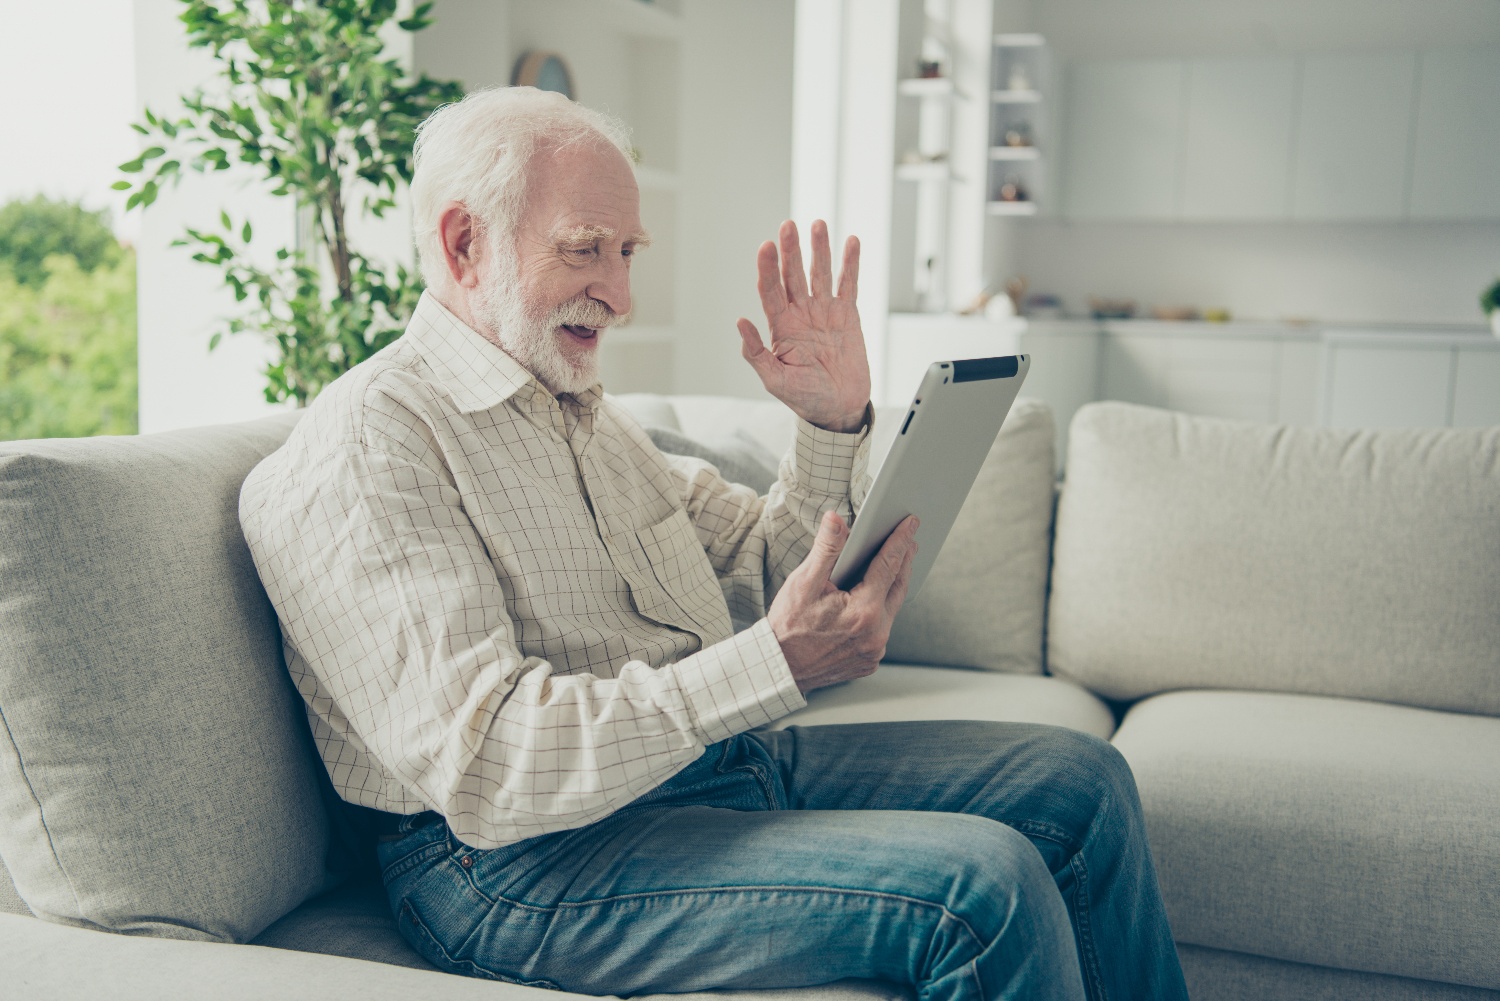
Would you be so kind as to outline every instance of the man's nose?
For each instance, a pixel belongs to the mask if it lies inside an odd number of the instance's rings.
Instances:
[[[602,264],[602,272],[588,288],[587,295],[605,304],[616,314],[622,316],[631,312],[632,300],[630,285],[630,274],[627,259],[622,255],[610,255]]]

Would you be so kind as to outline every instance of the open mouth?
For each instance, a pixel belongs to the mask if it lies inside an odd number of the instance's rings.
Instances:
[[[579,325],[565,324],[560,329],[564,331],[577,340],[586,343],[591,343],[595,341],[598,334],[598,329]]]

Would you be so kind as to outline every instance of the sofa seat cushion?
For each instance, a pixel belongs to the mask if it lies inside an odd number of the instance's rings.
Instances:
[[[919,720],[979,720],[1052,724],[1070,727],[1107,739],[1115,729],[1111,709],[1093,694],[1065,679],[983,671],[886,663],[874,675],[811,692],[806,707],[769,725],[773,729],[802,725]]]
[[[327,803],[328,779],[313,750],[302,704],[283,665],[277,621],[242,539],[237,513],[239,487],[250,468],[284,441],[297,415],[289,414],[252,422],[134,437],[15,442],[0,445],[0,824],[0,855],[20,897],[40,918],[136,934],[242,942],[337,880]]]
[[[397,928],[384,887],[377,873],[371,872],[336,889],[306,902],[274,923],[249,944],[367,960],[431,971],[438,970],[412,948]]]
[[[1302,963],[1500,989],[1500,719],[1325,697],[1262,693],[1186,691],[1161,695],[1132,707],[1113,739],[1134,770],[1174,936],[1181,942]]]

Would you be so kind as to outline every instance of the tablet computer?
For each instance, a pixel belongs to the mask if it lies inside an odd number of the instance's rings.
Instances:
[[[1029,356],[1017,355],[931,363],[909,407],[901,427],[852,526],[850,535],[831,576],[838,587],[848,589],[856,585],[890,533],[908,514],[918,516],[917,552],[911,572],[907,596],[917,594],[934,562],[1019,391],[1029,367]]]

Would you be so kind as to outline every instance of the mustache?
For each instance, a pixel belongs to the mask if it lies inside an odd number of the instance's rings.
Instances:
[[[547,319],[546,324],[547,329],[553,329],[559,326],[568,325],[581,326],[599,329],[615,325],[624,325],[629,322],[630,314],[618,314],[599,300],[584,296],[580,296],[554,309]]]

